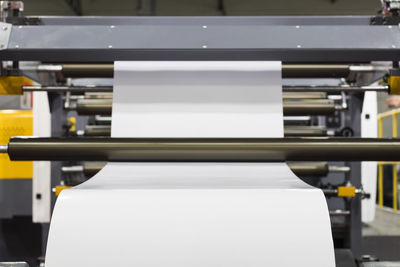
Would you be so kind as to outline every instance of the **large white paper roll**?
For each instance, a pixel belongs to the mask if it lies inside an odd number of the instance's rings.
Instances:
[[[58,199],[52,220],[46,258],[46,267],[95,266],[188,267],[206,267],[324,266],[331,267],[335,266],[329,215],[324,195],[320,190],[305,184],[292,173],[285,163],[110,163],[93,178],[79,186],[62,192]],[[209,62],[115,62],[112,137],[283,137],[283,126],[280,62]]]

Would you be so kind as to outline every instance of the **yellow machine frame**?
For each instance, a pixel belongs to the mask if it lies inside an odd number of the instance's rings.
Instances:
[[[397,166],[400,162],[378,162],[378,202],[380,207],[383,207],[383,165],[392,165],[393,171],[392,179],[393,187],[393,210],[396,211],[398,210],[398,203],[397,199],[398,191],[398,183]],[[398,125],[397,121],[399,112],[400,114],[400,109],[395,109],[390,111],[378,114],[378,137],[383,138],[383,119],[388,117],[392,117],[392,138],[398,138]]]

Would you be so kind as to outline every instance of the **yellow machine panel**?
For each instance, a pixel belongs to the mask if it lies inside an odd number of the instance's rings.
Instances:
[[[0,144],[6,144],[9,142],[9,138],[15,136],[33,136],[33,116],[32,111],[26,110],[0,110]],[[0,154],[0,179],[24,179],[33,177],[33,161],[10,161],[8,154]]]

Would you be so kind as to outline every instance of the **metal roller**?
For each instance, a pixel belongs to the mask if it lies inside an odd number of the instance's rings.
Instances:
[[[109,92],[85,92],[84,97],[84,99],[112,99],[113,97],[113,93]]]
[[[327,176],[330,171],[330,167],[338,167],[343,168],[343,172],[347,172],[350,171],[350,168],[346,166],[329,166],[327,162],[308,162],[304,163],[300,162],[298,163],[288,163],[289,168],[298,176],[313,176],[320,177]],[[62,167],[62,172],[67,173],[79,173],[83,172],[86,177],[90,178],[102,169],[106,164],[106,162],[84,162],[83,165],[71,166],[66,166]]]
[[[328,132],[326,128],[325,127],[313,126],[304,127],[298,126],[286,126],[284,129],[284,135],[287,137],[318,137],[327,136]],[[85,127],[84,134],[86,136],[110,136],[111,134],[111,127],[108,125],[88,125]]]
[[[111,126],[107,125],[88,125],[85,127],[84,134],[86,136],[102,136],[106,137],[111,135]]]
[[[350,171],[350,167],[346,166],[332,166],[327,164],[329,163],[325,162],[298,162],[294,163],[288,163],[288,165],[295,174],[299,176],[316,176],[320,177],[322,176],[326,176],[331,172],[348,172]]]
[[[7,151],[11,160],[73,160],[135,162],[268,162],[293,161],[400,161],[400,141],[395,139],[385,139],[363,138],[359,139],[329,138],[314,139],[300,138],[205,138],[188,138],[184,139],[174,138],[12,138],[6,150],[3,146],[0,151]]]
[[[321,115],[333,115],[336,110],[337,110],[337,106],[335,105],[334,101],[328,100],[327,101],[317,100],[312,101],[308,100],[306,101],[289,101],[283,103],[283,112],[284,116],[298,116]]]
[[[282,89],[284,93],[283,96],[284,98],[301,98],[306,99],[327,98],[325,97],[319,97],[318,95],[322,96],[323,93],[327,93],[356,92],[363,92],[374,91],[381,92],[390,93],[390,87],[387,85],[361,86],[293,86],[283,85]],[[48,86],[32,85],[34,86],[23,86],[22,89],[25,92],[39,91],[54,92],[101,92],[110,93],[114,91],[112,86]],[[314,96],[310,97],[309,93],[319,93]],[[297,93],[297,97],[295,97]]]
[[[112,78],[113,76],[114,68],[113,64],[63,64],[62,67],[62,72],[65,77],[81,78],[86,77],[103,77]]]
[[[311,162],[309,163],[288,163],[288,165],[295,174],[299,176],[326,176],[329,172],[328,162]]]
[[[283,92],[282,97],[284,100],[287,99],[326,99],[327,97],[327,93],[325,92],[317,92],[313,91],[315,92]]]
[[[63,166],[60,170],[64,173],[82,173],[87,177],[89,178],[93,176],[101,170],[106,164],[106,162],[84,162],[83,165],[71,166]]]
[[[285,78],[344,78],[348,77],[351,72],[370,72],[378,70],[373,65],[364,65],[360,66],[345,64],[282,64],[282,77]],[[73,78],[84,77],[88,78],[91,77],[102,77],[109,78],[113,77],[114,68],[114,64],[64,64],[60,65],[42,65],[38,67],[38,71],[52,72],[57,71],[61,71],[65,77],[69,77]]]
[[[283,112],[285,116],[294,116],[317,115],[332,115],[337,108],[334,103],[334,101],[328,100],[309,100],[305,101],[289,101],[283,103]],[[111,115],[112,111],[112,99],[78,99],[77,101],[76,110],[79,115]]]
[[[76,110],[79,115],[111,115],[112,109],[112,100],[110,99],[78,99],[77,102],[76,106]]]
[[[287,137],[319,137],[326,136],[328,135],[328,131],[325,127],[315,126],[285,126],[284,129],[284,136]]]

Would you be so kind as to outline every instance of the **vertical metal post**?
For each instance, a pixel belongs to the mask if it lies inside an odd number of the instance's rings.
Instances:
[[[383,207],[383,163],[379,162],[378,165],[378,198],[379,206],[382,207]],[[378,117],[378,137],[381,138],[382,138],[383,134],[383,126],[382,122],[383,118],[382,117]]]
[[[398,177],[397,176],[397,163],[394,163],[393,166],[392,174],[393,178],[393,210],[396,211],[397,211],[397,181]],[[397,120],[397,114],[399,113],[393,113],[392,118],[392,136],[393,138],[397,138],[398,133]]]

